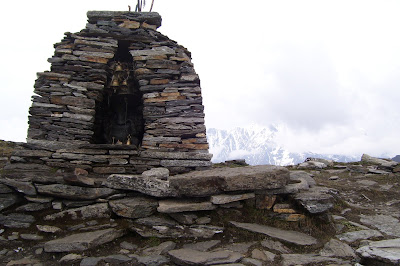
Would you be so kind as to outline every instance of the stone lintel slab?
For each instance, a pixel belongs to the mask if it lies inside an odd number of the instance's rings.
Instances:
[[[208,201],[202,201],[202,202],[187,200],[161,200],[163,201],[159,201],[159,206],[157,209],[158,212],[163,213],[175,213],[193,211],[213,210],[217,207]]]
[[[265,165],[259,166],[237,167],[233,172],[231,168],[222,168],[200,171],[194,171],[186,174],[171,176],[169,179],[171,188],[176,189],[181,196],[191,196],[198,197],[215,195],[230,191],[248,191],[274,189],[282,188],[286,185],[289,179],[289,172],[285,167]]]

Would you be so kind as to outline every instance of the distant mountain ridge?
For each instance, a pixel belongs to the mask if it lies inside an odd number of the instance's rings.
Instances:
[[[327,154],[320,154],[309,152],[299,153],[291,152],[283,148],[283,146],[276,142],[276,136],[279,130],[277,126],[272,125],[268,127],[252,126],[248,128],[236,128],[229,130],[224,130],[213,128],[207,129],[207,137],[210,147],[210,151],[213,155],[212,162],[216,163],[236,159],[245,159],[248,164],[253,165],[263,165],[267,164],[274,165],[292,165],[304,162],[305,158],[312,157],[321,158],[344,162],[358,161],[361,157],[357,156],[351,156]]]

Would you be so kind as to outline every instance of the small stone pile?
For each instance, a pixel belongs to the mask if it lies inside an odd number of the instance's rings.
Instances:
[[[32,157],[39,157],[34,162],[52,167],[74,168],[77,164],[82,168],[99,173],[140,173],[153,167],[161,166],[169,168],[174,173],[206,168],[211,165],[207,142],[199,77],[194,70],[188,50],[157,31],[162,19],[157,13],[131,12],[89,11],[87,27],[78,33],[66,33],[64,39],[55,45],[55,55],[48,60],[51,64],[51,71],[38,73],[38,78],[35,83],[35,94],[30,110],[27,151],[19,152],[17,160],[32,161]]]

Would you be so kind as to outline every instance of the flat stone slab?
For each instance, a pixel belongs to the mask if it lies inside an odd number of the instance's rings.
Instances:
[[[182,196],[192,196],[196,197],[203,196],[207,196],[221,194],[228,191],[246,191],[272,189],[278,189],[284,187],[287,183],[289,179],[289,171],[285,167],[265,165],[258,166],[239,167],[234,169],[230,168],[219,168],[201,171],[195,171],[185,174],[173,176],[169,177],[170,187],[178,191],[178,194]]]
[[[322,187],[312,187],[307,191],[298,193],[294,195],[294,199],[300,203],[308,212],[313,214],[325,212],[334,206],[333,203],[333,196],[328,193],[329,189]]]
[[[356,253],[364,259],[370,260],[383,263],[390,265],[400,265],[400,237],[395,239],[377,241],[371,242],[367,245],[360,248],[356,250]]]
[[[109,204],[113,212],[119,216],[127,218],[140,218],[147,217],[153,214],[156,210],[158,203],[155,199],[142,197],[135,197],[133,198],[126,198],[115,200],[110,201]]]
[[[355,258],[356,256],[354,251],[350,246],[345,243],[342,242],[335,239],[331,239],[330,241],[325,244],[323,249],[320,251],[320,255],[323,256],[338,257],[347,258]]]
[[[8,215],[4,215],[0,214],[0,224],[6,227],[13,228],[28,228],[35,220],[34,216],[30,215],[23,214],[17,213],[12,213]]]
[[[317,254],[282,254],[281,256],[282,260],[282,264],[283,266],[302,265],[308,265],[312,263],[314,264],[312,265],[319,263],[336,263],[340,265],[345,263],[345,261],[336,258],[321,256]]]
[[[209,201],[197,202],[199,201],[184,200],[162,200],[164,201],[159,201],[159,206],[157,209],[158,212],[163,213],[175,213],[184,212],[197,211],[212,210],[216,208],[217,207],[210,202]]]
[[[201,225],[183,226],[179,225],[173,226],[159,225],[155,225],[151,227],[140,225],[133,225],[129,228],[134,231],[143,237],[172,238],[202,238],[207,239],[211,238],[216,234],[223,233],[224,228],[215,226]]]
[[[62,238],[54,240],[49,241],[44,244],[44,248],[45,252],[67,252],[84,251],[102,244],[110,242],[124,235],[126,231],[115,229],[106,229],[104,230],[75,234]]]
[[[233,263],[237,262],[242,259],[242,255],[240,253],[228,251],[205,252],[189,249],[179,249],[175,250],[172,250],[167,253],[171,256],[172,261],[179,265],[207,265],[224,264]]]
[[[306,246],[307,245],[312,245],[317,244],[317,240],[313,237],[303,233],[295,231],[284,230],[273,227],[263,225],[248,223],[242,223],[231,221],[230,223],[237,227],[248,230],[252,232],[264,234],[274,238],[294,244]]]
[[[1,194],[0,197],[0,211],[1,211],[15,204],[20,200],[18,196],[13,194]]]
[[[43,194],[62,198],[76,200],[91,200],[95,199],[109,196],[115,193],[115,190],[108,188],[94,188],[74,186],[59,184],[53,184],[49,185],[36,185],[37,191],[41,194]]]
[[[163,180],[153,176],[149,175],[131,175],[115,174],[111,174],[107,179],[105,185],[110,188],[127,190],[131,190],[140,192],[144,194],[156,197],[173,197],[178,195],[177,191],[169,186],[171,185],[168,180]]]
[[[348,243],[352,243],[357,241],[360,240],[364,240],[376,237],[381,237],[383,236],[379,231],[375,230],[360,230],[358,231],[354,231],[341,234],[336,236],[338,239],[344,241]]]
[[[211,202],[218,205],[225,204],[242,200],[250,199],[251,198],[255,198],[255,194],[253,193],[246,193],[248,194],[243,194],[231,195],[223,194],[219,195],[211,196]]]
[[[378,229],[379,231],[391,236],[398,237],[400,237],[400,224],[398,219],[393,217],[394,216],[386,215],[360,215],[360,222],[367,225],[372,226]]]
[[[108,218],[111,216],[111,212],[109,208],[107,203],[97,203],[99,204],[95,204],[77,208],[71,209],[70,209],[53,214],[48,215],[44,217],[44,220],[54,220],[64,218],[68,215],[72,220],[81,219],[104,218]]]

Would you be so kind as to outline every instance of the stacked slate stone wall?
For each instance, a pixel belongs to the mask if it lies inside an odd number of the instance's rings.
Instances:
[[[36,151],[43,150],[47,156],[36,158],[34,163],[43,163],[49,166],[72,168],[77,165],[90,171],[101,173],[140,173],[153,167],[161,166],[169,168],[172,173],[205,168],[211,166],[205,127],[200,82],[191,62],[191,54],[187,49],[157,31],[162,19],[157,13],[129,12],[89,11],[87,27],[78,33],[66,33],[62,41],[54,45],[55,51],[54,56],[48,60],[51,64],[51,70],[39,73],[36,81],[32,105],[30,109],[28,137],[26,149]],[[33,156],[23,156],[24,152],[20,152],[18,157],[26,161],[30,160]],[[118,80],[117,73],[123,74]],[[120,110],[115,115],[113,109]]]

